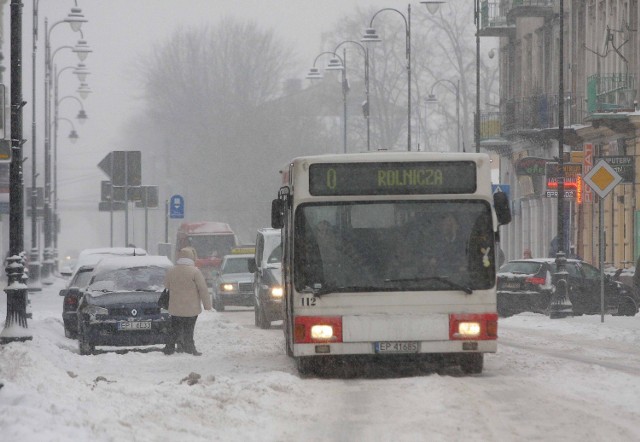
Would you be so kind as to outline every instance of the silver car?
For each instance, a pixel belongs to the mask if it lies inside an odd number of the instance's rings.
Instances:
[[[249,262],[255,258],[253,254],[235,254],[225,256],[222,263],[219,271],[214,271],[214,280],[212,292],[212,303],[214,308],[219,312],[224,311],[226,306],[230,305],[239,306],[254,306],[253,280],[254,276],[249,269]]]

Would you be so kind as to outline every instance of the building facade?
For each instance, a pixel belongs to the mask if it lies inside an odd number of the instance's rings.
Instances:
[[[500,100],[498,112],[481,112],[481,149],[500,155],[500,182],[510,185],[514,221],[502,231],[503,247],[508,259],[520,258],[524,249],[531,249],[534,257],[553,255],[558,224],[557,197],[558,158],[559,118],[559,60],[562,52],[564,61],[563,80],[564,93],[563,118],[565,196],[563,213],[566,243],[563,250],[597,265],[600,259],[600,232],[604,231],[603,260],[607,266],[625,267],[633,264],[640,253],[640,227],[638,186],[640,117],[636,79],[640,73],[638,24],[640,20],[638,0],[564,0],[564,33],[560,39],[560,0],[481,0],[479,33],[481,37],[500,37]],[[583,181],[584,175],[600,160],[605,161],[624,178],[602,201],[604,222],[600,225],[600,199]]]

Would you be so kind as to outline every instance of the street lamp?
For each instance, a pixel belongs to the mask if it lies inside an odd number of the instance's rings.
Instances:
[[[58,170],[57,163],[58,141],[58,120],[65,120],[72,124],[72,130],[69,136],[70,142],[73,144],[78,140],[78,135],[72,122],[68,119],[59,117],[59,105],[65,100],[74,100],[80,105],[80,109],[76,118],[80,124],[84,124],[88,117],[84,109],[83,102],[74,95],[68,95],[58,99],[58,74],[56,77],[56,81],[54,89],[54,105],[53,131],[53,200],[53,220],[54,228],[52,233],[54,268],[57,268],[58,260],[58,186]]]
[[[81,83],[78,89],[77,88],[77,92],[83,100],[89,97],[87,96],[92,92],[89,86],[85,83]]]
[[[572,315],[572,306],[567,294],[567,281],[568,273],[566,269],[566,244],[564,226],[564,183],[565,179],[564,164],[564,80],[564,34],[564,1],[560,0],[559,5],[559,52],[558,69],[559,67],[558,86],[558,164],[559,168],[558,180],[557,212],[558,226],[557,238],[558,240],[558,250],[556,256],[556,272],[554,276],[556,283],[556,290],[553,297],[550,310],[550,319],[560,318]]]
[[[369,62],[368,49],[362,44],[352,40],[345,40],[338,44],[334,50],[335,54],[340,47],[341,46],[347,44],[354,44],[362,49],[364,57],[364,72],[365,94],[365,101],[363,104],[363,113],[366,120],[367,134],[366,136],[367,140],[367,151],[370,151],[370,100],[369,77]],[[346,52],[343,57],[346,64]]]
[[[382,41],[373,27],[373,23],[377,15],[385,11],[392,11],[400,15],[404,21],[405,29],[405,44],[407,79],[407,88],[408,100],[407,109],[408,113],[407,122],[407,150],[411,152],[411,44],[410,40],[411,32],[411,5],[408,3],[406,16],[400,11],[394,8],[384,8],[376,12],[371,19],[369,25],[362,37],[361,41],[367,43],[378,42]],[[435,14],[440,6],[445,1],[430,0],[420,2],[425,5],[430,13]]]
[[[429,102],[436,102],[438,101],[434,93],[434,90],[437,85],[441,83],[446,82],[450,84],[454,87],[456,98],[456,107],[457,129],[457,147],[458,151],[461,151],[460,146],[460,134],[461,130],[460,123],[460,105],[459,84],[459,80],[455,83],[446,79],[442,79],[437,81],[432,85],[429,96],[426,101]],[[425,129],[426,132],[426,126]]]
[[[64,121],[68,122],[71,126],[71,129],[69,133],[68,137],[71,143],[74,144],[76,143],[79,137],[79,136],[71,119],[60,117],[56,119],[56,126],[58,121]],[[53,193],[57,195],[56,191]]]
[[[344,54],[345,58],[341,58],[336,52],[328,51],[324,51],[317,55],[314,61],[313,66],[305,78],[312,80],[321,79],[322,75],[319,70],[315,66],[319,58],[324,55],[333,55],[333,58],[330,59],[325,70],[336,71],[342,71],[342,76],[343,110],[343,150],[345,154],[347,151],[347,96],[349,89],[348,82],[346,76],[346,65],[345,63],[346,53]]]
[[[70,22],[69,16],[67,19],[54,23],[49,29],[48,24],[48,19],[45,19],[45,174],[44,178],[45,182],[44,189],[44,247],[42,271],[42,281],[47,284],[54,282],[50,279],[52,274],[55,256],[52,247],[52,242],[54,231],[54,226],[52,221],[51,198],[52,191],[51,174],[51,93],[53,80],[52,69],[54,59],[56,54],[63,49],[71,49],[78,57],[80,61],[84,61],[91,50],[84,39],[79,40],[75,47],[67,46],[58,47],[52,54],[50,44],[51,34],[54,28],[61,23]],[[74,18],[73,24],[83,36],[80,30],[80,25],[87,20]]]
[[[474,9],[474,19],[476,27],[476,109],[474,121],[474,133],[475,149],[476,153],[480,153],[480,24],[481,26],[480,19],[480,0],[475,0]]]
[[[27,287],[24,280],[24,229],[22,165],[23,130],[22,132],[23,114],[22,109],[24,105],[22,94],[22,5],[21,0],[11,0],[11,17],[10,21],[11,35],[11,119],[11,151],[9,195],[10,199],[9,228],[9,256],[6,261],[7,285],[5,289],[7,301],[6,318],[4,328],[0,333],[0,343],[31,340],[32,336],[27,327]]]
[[[85,83],[87,77],[90,73],[87,68],[85,64],[81,63],[78,63],[77,67],[75,68],[73,72],[81,83]]]
[[[41,271],[40,252],[37,242],[37,218],[36,214],[37,206],[37,187],[36,134],[36,60],[38,33],[38,12],[39,0],[33,0],[32,5],[32,99],[32,126],[31,145],[32,149],[31,162],[32,173],[31,180],[31,248],[29,258],[29,291],[37,291],[41,290]],[[74,7],[62,22],[69,23],[73,31],[80,31],[82,23],[86,22],[80,8]]]

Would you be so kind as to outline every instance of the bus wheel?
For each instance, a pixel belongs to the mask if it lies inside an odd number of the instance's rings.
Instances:
[[[461,355],[459,361],[460,367],[463,373],[468,374],[480,374],[483,369],[483,353],[472,353],[470,354]]]
[[[308,376],[314,374],[316,369],[316,362],[313,357],[297,357],[296,362],[297,370],[301,376]]]

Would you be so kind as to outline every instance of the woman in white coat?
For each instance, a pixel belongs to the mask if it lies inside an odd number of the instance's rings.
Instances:
[[[198,356],[202,354],[196,350],[193,337],[195,325],[198,316],[202,311],[202,305],[205,310],[212,310],[211,299],[204,277],[199,269],[195,266],[196,254],[195,250],[189,246],[180,250],[175,266],[168,270],[165,276],[164,284],[170,295],[169,306],[168,310],[171,316],[171,327],[172,331],[170,339],[163,350],[165,354],[174,354],[176,343],[178,344],[178,352],[185,352]]]

